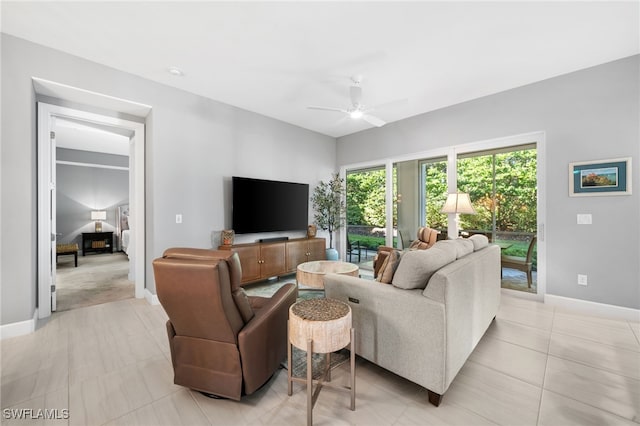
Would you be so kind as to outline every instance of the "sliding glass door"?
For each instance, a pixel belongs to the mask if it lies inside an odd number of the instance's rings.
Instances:
[[[465,236],[479,233],[487,235],[489,239],[501,246],[503,256],[502,281],[503,287],[535,293],[537,289],[536,271],[537,267],[535,238],[537,231],[537,154],[535,144],[459,155],[457,161],[457,187],[459,192],[468,192],[477,215],[460,215],[460,233]],[[530,273],[527,263],[531,263]]]
[[[387,216],[386,211],[386,171],[384,166],[356,170],[348,170],[346,174],[346,210],[347,237],[346,258],[348,262],[357,263],[364,269],[372,269],[372,261],[378,247],[385,244]]]
[[[347,260],[354,262],[370,263],[379,245],[392,245],[399,249],[406,249],[416,237],[416,231],[421,226],[428,226],[441,232],[440,238],[483,234],[501,247],[502,287],[532,293],[544,292],[544,263],[540,264],[542,280],[538,283],[537,233],[544,225],[544,212],[537,209],[544,204],[544,193],[539,191],[539,185],[544,188],[544,176],[540,174],[538,161],[544,158],[544,134],[531,134],[493,141],[487,141],[434,150],[421,157],[388,161],[380,166],[344,169],[347,189],[347,229],[348,235]],[[452,223],[452,215],[440,213],[448,194],[455,191],[468,193],[477,215],[460,214],[458,222]],[[544,241],[540,241],[541,260],[545,255]]]

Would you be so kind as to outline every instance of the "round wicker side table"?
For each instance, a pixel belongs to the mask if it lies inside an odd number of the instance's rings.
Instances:
[[[350,306],[338,300],[322,298],[299,301],[291,306],[289,310],[288,339],[288,395],[292,396],[292,383],[295,381],[307,384],[307,425],[312,426],[312,409],[323,386],[351,391],[351,410],[355,411],[355,331],[352,327],[352,318]],[[346,388],[330,385],[331,375],[330,354],[350,345],[350,386]],[[292,376],[292,345],[306,351],[307,369],[306,378]],[[317,380],[313,380],[312,353],[326,353],[325,364],[325,369],[322,376]],[[315,383],[316,389],[312,391]]]

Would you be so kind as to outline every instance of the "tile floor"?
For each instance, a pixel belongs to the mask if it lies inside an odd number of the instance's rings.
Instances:
[[[358,358],[356,412],[349,411],[349,395],[329,388],[323,389],[314,410],[314,424],[325,425],[635,425],[640,424],[640,324],[575,314],[532,301],[505,295],[497,318],[454,381],[438,408],[428,404],[425,389]],[[174,384],[165,330],[166,315],[160,306],[150,306],[143,300],[130,299],[58,313],[40,325],[34,334],[1,341],[1,392],[2,424],[135,425],[247,425],[251,424],[302,425],[306,422],[306,400],[303,385],[295,384],[293,396],[287,397],[286,370],[279,370],[263,388],[240,402],[210,399]],[[69,419],[29,421],[6,419],[7,409],[69,409]],[[334,381],[348,381],[348,366],[343,366],[333,374]]]

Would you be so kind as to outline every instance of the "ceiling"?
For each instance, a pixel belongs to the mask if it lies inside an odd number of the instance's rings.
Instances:
[[[363,103],[368,106],[392,103],[372,113],[388,123],[444,107],[639,53],[639,5],[638,0],[622,2],[506,2],[265,2],[1,2],[1,31],[127,72],[337,138],[372,126],[363,120],[352,120],[342,113],[306,109],[310,105],[349,108],[350,76],[362,74]],[[167,72],[170,67],[179,67],[185,74],[180,78]]]

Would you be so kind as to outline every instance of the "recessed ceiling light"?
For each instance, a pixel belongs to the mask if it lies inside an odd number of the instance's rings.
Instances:
[[[169,73],[174,76],[178,76],[180,77],[184,76],[184,72],[180,69],[176,67],[169,67],[168,70]]]

